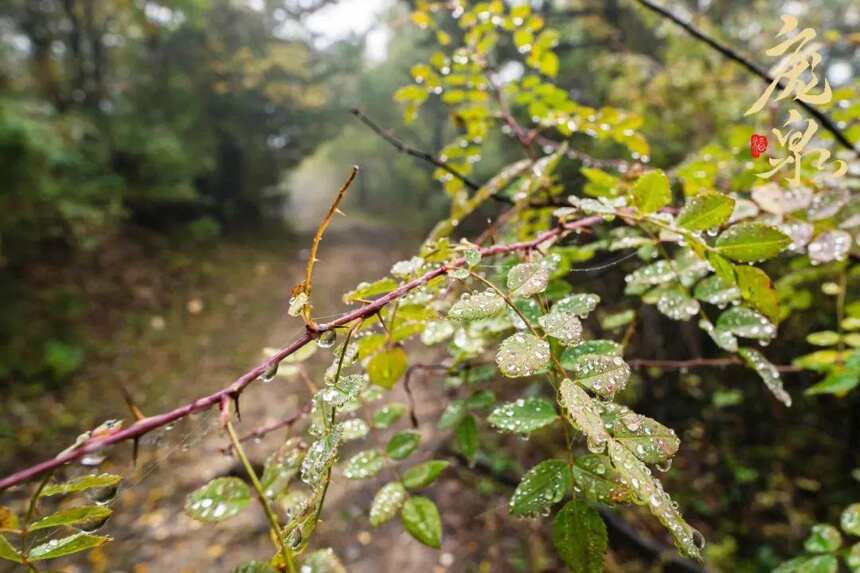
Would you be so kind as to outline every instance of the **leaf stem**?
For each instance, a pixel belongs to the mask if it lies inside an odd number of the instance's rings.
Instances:
[[[253,467],[249,461],[233,426],[232,422],[228,419],[226,423],[226,429],[231,441],[234,450],[241,461],[263,508],[272,530],[277,540],[276,546],[281,552],[287,567],[290,573],[296,573],[296,568],[292,551],[287,545],[283,537],[283,533],[277,517],[271,507],[260,482]]]

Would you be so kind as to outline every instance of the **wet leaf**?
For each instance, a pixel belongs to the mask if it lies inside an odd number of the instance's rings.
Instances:
[[[347,569],[343,565],[330,547],[312,552],[305,560],[301,568],[301,573],[347,573]]]
[[[661,483],[653,477],[647,467],[641,462],[626,448],[612,439],[608,443],[609,456],[620,475],[623,483],[633,491],[639,503],[646,504],[651,512],[671,534],[676,546],[682,554],[688,557],[701,560],[701,551],[704,545],[704,541],[700,533],[693,528],[685,521],[671,498],[664,490]]]
[[[672,197],[669,179],[664,172],[659,170],[650,171],[640,176],[634,185],[632,190],[633,200],[640,212],[647,214],[656,212],[668,205],[671,201]]]
[[[28,531],[34,531],[61,526],[74,526],[83,529],[89,529],[92,527],[100,525],[111,515],[112,510],[106,507],[100,506],[83,506],[62,510],[58,512],[40,519],[28,526]]]
[[[552,540],[557,552],[570,570],[579,573],[602,573],[604,569],[604,557],[608,547],[608,541],[606,527],[598,512],[582,501],[575,499],[566,504],[556,515],[552,529]]]
[[[772,340],[777,335],[777,329],[767,318],[756,312],[746,307],[738,306],[724,311],[717,320],[716,328],[740,337],[766,341]]]
[[[581,339],[583,329],[580,320],[573,314],[559,311],[554,308],[550,313],[537,319],[546,334],[556,339],[563,345],[572,345],[578,343]]]
[[[440,473],[450,465],[449,462],[442,460],[432,460],[414,465],[403,473],[402,480],[403,485],[410,489],[419,489],[428,486],[438,477]]]
[[[387,389],[391,389],[405,372],[408,365],[408,358],[405,351],[401,348],[391,348],[374,356],[368,364],[367,370],[371,383]]]
[[[360,394],[368,385],[368,377],[364,375],[352,374],[353,375],[341,376],[335,383],[334,381],[321,390],[317,395],[319,399],[333,407],[338,408],[349,402],[358,398]]]
[[[553,423],[558,417],[553,404],[545,399],[533,397],[527,397],[496,407],[487,419],[490,424],[497,429],[522,435],[526,435],[536,430]]]
[[[609,436],[604,427],[598,408],[598,404],[579,386],[570,380],[566,379],[561,382],[559,390],[560,398],[560,403],[563,407],[569,421],[572,425],[586,436],[589,451],[596,452],[603,451]]]
[[[630,288],[662,285],[676,278],[676,273],[670,262],[665,260],[661,260],[640,268],[625,276],[625,280],[628,286],[628,292]]]
[[[115,486],[120,483],[123,477],[113,474],[101,473],[103,474],[90,475],[57,484],[49,484],[44,487],[40,493],[40,497],[44,497],[74,493],[96,488],[107,488]]]
[[[851,248],[852,242],[852,237],[847,231],[841,230],[832,230],[824,232],[808,245],[808,254],[813,264],[820,264],[835,261],[840,261],[846,258]]]
[[[308,296],[306,292],[300,292],[289,300],[288,314],[290,316],[297,317],[303,312],[308,303]]]
[[[670,319],[683,321],[688,320],[698,314],[700,307],[699,303],[688,295],[685,290],[679,287],[661,289],[658,296],[656,305],[659,311]]]
[[[702,231],[723,225],[729,218],[734,210],[735,202],[731,197],[720,193],[712,192],[706,192],[689,199],[677,218],[677,224],[681,227],[691,231]]]
[[[437,507],[430,499],[420,496],[412,496],[405,502],[401,511],[401,519],[406,530],[418,541],[432,548],[440,549],[442,533],[440,516]]]
[[[737,262],[753,262],[765,260],[776,256],[792,242],[784,233],[773,227],[760,223],[739,223],[724,231],[716,240],[715,247],[719,253]]]
[[[632,503],[634,499],[633,492],[623,483],[620,475],[613,467],[611,461],[606,455],[591,453],[577,456],[572,471],[575,491],[586,496],[589,500],[609,505]]]
[[[631,373],[630,368],[621,356],[614,356],[594,354],[588,354],[578,359],[573,365],[573,370],[576,382],[582,385],[603,397],[609,398],[626,385]]]
[[[386,429],[399,420],[406,412],[406,406],[401,403],[391,403],[377,410],[374,414],[372,420],[373,427],[379,429]]]
[[[394,518],[401,509],[408,496],[408,494],[402,483],[398,482],[391,482],[382,487],[375,495],[370,508],[370,523],[374,528]]]
[[[212,523],[220,522],[235,516],[248,505],[251,495],[249,487],[241,479],[233,477],[224,477],[215,479],[193,492],[187,497],[185,505],[185,512],[191,517],[199,521]]]
[[[730,303],[740,299],[741,295],[740,289],[733,285],[723,280],[720,276],[715,274],[700,281],[696,286],[694,290],[694,296],[700,300],[707,303],[723,307]]]
[[[28,558],[29,561],[38,561],[57,558],[68,555],[95,548],[111,541],[111,537],[91,535],[81,532],[70,536],[57,539],[53,539],[47,542],[36,546],[31,549]]]
[[[599,403],[598,409],[608,433],[632,453],[641,461],[648,464],[658,464],[670,459],[676,454],[680,445],[680,441],[675,432],[671,429],[653,419],[639,414],[624,406],[612,403]]]
[[[502,342],[496,355],[496,362],[501,373],[510,378],[530,376],[545,368],[550,360],[550,347],[548,343],[531,334],[519,332],[506,339]]]
[[[413,453],[417,448],[420,443],[421,437],[420,433],[412,430],[406,430],[397,433],[390,439],[385,448],[387,455],[394,460],[403,460]]]
[[[346,462],[343,472],[345,477],[355,480],[366,479],[375,476],[384,467],[385,459],[384,453],[378,449],[371,449],[356,454]]]
[[[775,323],[779,318],[779,298],[768,275],[763,271],[755,267],[743,265],[736,265],[735,270],[739,288],[743,298],[748,304]]]
[[[493,291],[487,290],[476,293],[463,293],[458,301],[452,306],[448,312],[448,317],[453,320],[460,321],[468,321],[489,318],[498,314],[507,306],[503,298]]]
[[[309,448],[302,463],[301,474],[301,478],[304,483],[312,487],[316,487],[323,480],[329,469],[336,461],[338,450],[342,436],[342,426],[336,426],[333,431],[325,435],[313,443]]]
[[[620,345],[612,340],[595,339],[582,342],[572,347],[566,348],[561,354],[560,361],[564,369],[572,369],[577,360],[584,356],[591,354],[616,356],[620,356],[622,349]]]
[[[576,293],[568,296],[556,302],[552,309],[553,310],[575,315],[581,319],[585,318],[596,308],[600,301],[599,295],[588,293]]]
[[[843,531],[848,534],[860,537],[860,503],[854,503],[844,509],[841,515],[840,523]]]
[[[510,270],[507,279],[507,286],[512,297],[526,297],[543,292],[548,285],[550,273],[545,266],[539,263],[523,263],[515,266]]]
[[[841,547],[842,541],[842,536],[837,528],[828,524],[816,524],[811,528],[810,533],[804,544],[804,548],[807,552],[814,553],[829,553],[835,551]]]
[[[785,389],[779,373],[775,366],[768,361],[759,351],[751,348],[739,348],[738,353],[747,365],[758,373],[767,387],[776,398],[786,406],[790,407],[792,403],[791,397]]]
[[[566,463],[560,460],[545,460],[530,469],[524,476],[511,497],[509,506],[511,514],[520,517],[532,517],[545,514],[550,510],[552,506],[562,500],[569,489],[570,479],[570,473]]]
[[[439,320],[426,323],[422,332],[421,333],[421,342],[426,345],[433,345],[443,341],[450,337],[454,333],[455,329],[453,325],[447,320]]]

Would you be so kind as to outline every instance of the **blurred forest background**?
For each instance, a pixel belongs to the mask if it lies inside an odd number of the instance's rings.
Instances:
[[[448,206],[429,165],[399,152],[349,113],[354,107],[416,147],[435,154],[457,129],[440,103],[428,103],[415,123],[405,125],[391,94],[410,81],[409,68],[434,52],[435,38],[409,25],[410,2],[389,0],[5,0],[0,3],[0,388],[0,464],[6,471],[62,449],[82,429],[123,413],[121,386],[129,389],[149,414],[220,386],[254,360],[279,327],[278,340],[286,340],[285,305],[311,231],[352,164],[362,172],[322,252],[327,297],[319,306],[330,313],[339,310],[339,294],[360,280],[371,280],[413,249]],[[763,398],[754,374],[696,371],[659,375],[639,395],[646,412],[680,431],[684,476],[667,480],[710,541],[708,566],[723,571],[764,571],[795,551],[811,522],[832,520],[860,491],[860,395],[800,399],[790,412]],[[670,169],[710,142],[747,144],[737,133],[744,110],[764,85],[731,62],[629,0],[535,0],[532,7],[561,32],[559,84],[586,105],[617,105],[643,115],[653,165]],[[835,90],[854,87],[860,62],[860,4],[851,0],[672,0],[663,4],[755,60],[779,29],[779,14],[790,13],[820,33],[824,70]],[[519,155],[509,141],[493,140],[470,178],[482,181]],[[507,547],[511,570],[542,570],[522,529]],[[654,346],[695,355],[698,338],[674,339],[652,322]],[[667,564],[645,550],[639,563],[634,546],[626,571],[657,570]],[[785,325],[793,356],[815,317]],[[860,124],[832,114],[855,142],[860,134]],[[605,298],[620,297],[621,274],[606,281]],[[790,417],[792,432],[784,433],[773,419]],[[789,388],[803,389],[803,375],[788,379]],[[482,216],[468,223],[480,229]]]

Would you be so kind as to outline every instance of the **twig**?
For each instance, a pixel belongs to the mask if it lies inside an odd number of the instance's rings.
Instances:
[[[767,71],[729,47],[703,33],[691,24],[682,20],[666,9],[648,0],[635,0],[641,5],[653,12],[673,22],[695,38],[709,46],[724,56],[743,66],[749,71],[769,83],[774,83],[776,79],[770,75]],[[860,150],[853,145],[847,137],[826,114],[817,108],[801,100],[794,100],[797,104],[816,118],[836,139],[841,145],[860,157]],[[781,88],[785,87],[784,82],[780,79],[776,84]]]
[[[702,358],[683,360],[630,359],[627,363],[633,368],[641,368],[654,367],[668,369],[684,369],[706,367],[722,367],[738,365],[744,365],[743,361],[738,356],[731,356],[723,358],[718,358],[710,359]],[[783,372],[799,372],[804,369],[791,365],[775,365],[778,371]]]
[[[413,147],[405,143],[394,135],[391,131],[383,128],[376,123],[365,114],[359,108],[353,108],[351,113],[374,132],[390,144],[396,149],[401,152],[429,163],[445,171],[462,182],[471,190],[476,192],[481,186],[444,162],[438,159],[429,153]]]
[[[312,307],[310,303],[310,298],[312,290],[312,278],[314,266],[317,260],[316,256],[318,252],[319,245],[326,230],[330,224],[334,216],[338,211],[338,207],[352,183],[355,179],[359,171],[358,165],[353,167],[348,177],[339,190],[331,204],[328,211],[319,226],[312,241],[310,252],[306,268],[305,278],[302,286],[302,290],[308,298],[303,309],[303,317],[308,328],[314,330],[316,325],[311,316]]]
[[[307,402],[299,411],[284,419],[267,425],[261,426],[244,435],[239,438],[239,442],[242,443],[254,439],[258,439],[278,430],[291,427],[308,414],[311,410],[312,406],[312,402]],[[230,446],[226,446],[220,450],[225,454],[229,452]]]
[[[429,271],[422,276],[405,283],[396,289],[366,305],[340,315],[332,321],[318,325],[316,330],[306,332],[293,342],[279,350],[272,356],[241,376],[227,387],[165,413],[144,418],[124,429],[106,435],[92,438],[78,447],[37,464],[13,473],[0,480],[0,491],[21,483],[91,453],[127,440],[132,440],[194,413],[206,410],[221,404],[223,400],[235,399],[250,384],[290,355],[294,353],[322,334],[376,314],[383,307],[433,279],[465,264],[464,259],[459,258]],[[531,240],[508,244],[495,245],[479,249],[480,254],[485,257],[532,249],[545,242],[570,232],[603,222],[602,216],[594,215],[569,223],[562,224],[539,235]]]
[[[418,370],[441,370],[448,371],[451,367],[441,364],[414,364],[409,367],[406,372],[404,378],[404,390],[407,396],[409,417],[413,428],[416,429],[420,426],[416,413],[415,406],[415,401],[409,383],[414,372]]]

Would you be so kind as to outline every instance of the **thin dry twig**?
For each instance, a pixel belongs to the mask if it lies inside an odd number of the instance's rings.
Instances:
[[[740,357],[734,356],[708,359],[704,358],[681,360],[636,359],[629,360],[629,365],[633,368],[641,368],[654,367],[668,369],[689,369],[705,367],[722,367],[740,365],[744,364]],[[804,369],[791,365],[775,365],[778,371],[783,372],[799,372]]]
[[[761,67],[731,48],[707,35],[689,23],[682,20],[667,9],[660,6],[649,0],[635,0],[641,5],[651,11],[671,21],[692,36],[726,57],[741,65],[755,75],[769,83],[777,82],[779,88],[784,88],[785,84],[782,80],[778,80]],[[816,118],[836,139],[841,145],[860,157],[860,150],[855,147],[829,116],[814,106],[800,100],[794,100],[797,104]]]

